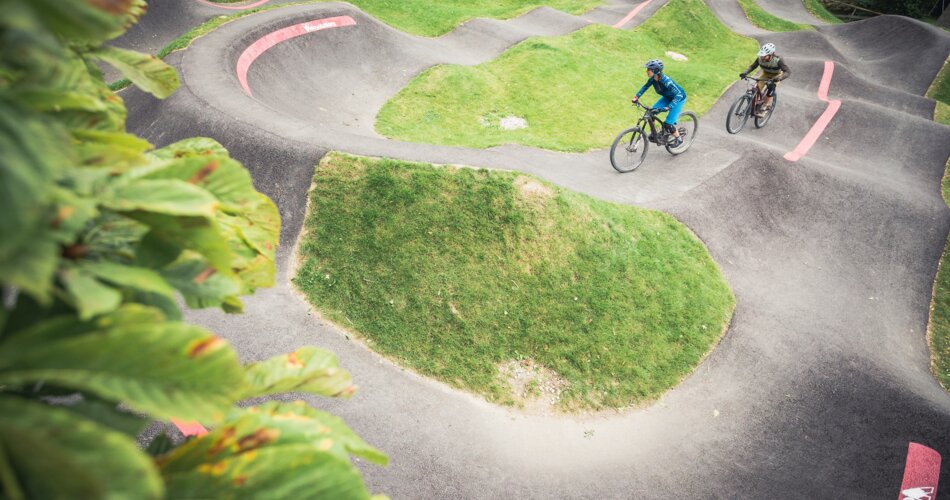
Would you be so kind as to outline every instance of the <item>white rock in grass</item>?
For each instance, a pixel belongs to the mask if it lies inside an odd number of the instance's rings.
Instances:
[[[676,61],[684,61],[682,62],[688,61],[688,59],[685,55],[671,51],[666,51],[666,55]]]
[[[523,118],[509,115],[501,119],[499,125],[502,130],[513,130],[524,129],[528,127],[527,121]]]

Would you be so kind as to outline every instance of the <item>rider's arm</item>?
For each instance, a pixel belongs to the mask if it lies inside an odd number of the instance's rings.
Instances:
[[[744,71],[745,74],[749,74],[759,67],[759,65],[758,58],[756,58],[752,64]]]
[[[639,99],[647,90],[651,84],[651,82],[652,78],[647,80],[647,81],[641,88],[637,93],[636,96]]]
[[[782,72],[780,76],[775,79],[775,81],[781,81],[788,78],[790,75],[790,70],[786,64],[785,64],[784,60],[780,59],[779,62],[779,67]]]

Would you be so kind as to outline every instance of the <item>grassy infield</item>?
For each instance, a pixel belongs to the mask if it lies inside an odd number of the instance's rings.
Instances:
[[[294,282],[329,319],[362,334],[375,349],[424,374],[505,404],[518,403],[499,368],[515,361],[556,373],[562,411],[624,407],[655,398],[689,373],[725,331],[735,299],[704,247],[684,226],[665,214],[595,200],[520,174],[413,164],[332,154],[318,166],[301,253],[306,259]],[[630,117],[616,112],[644,79],[639,60],[662,55],[667,48],[689,55],[691,63],[671,63],[691,85],[693,108],[708,109],[755,49],[755,42],[735,35],[719,24],[700,0],[678,0],[679,9],[664,9],[632,33],[593,25],[569,36],[530,39],[478,68],[439,67],[424,74],[383,111],[379,124],[400,125],[408,140],[484,146],[514,139],[479,129],[459,125],[510,113],[528,117],[534,135],[520,135],[514,141],[565,150],[582,150],[605,145]],[[431,111],[412,115],[413,106]],[[455,123],[449,135],[437,135]]]

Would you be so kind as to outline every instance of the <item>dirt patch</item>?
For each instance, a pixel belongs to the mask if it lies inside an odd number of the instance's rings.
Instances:
[[[525,413],[545,415],[558,413],[557,408],[562,393],[569,384],[559,374],[529,359],[513,360],[499,364],[498,369],[500,375],[510,388],[513,400]]]
[[[555,193],[553,189],[541,183],[536,180],[526,176],[519,176],[514,180],[514,184],[518,189],[524,199],[529,200],[547,199],[553,197]]]

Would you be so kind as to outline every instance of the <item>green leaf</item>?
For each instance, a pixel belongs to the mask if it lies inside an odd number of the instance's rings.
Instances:
[[[35,14],[48,30],[70,41],[85,43],[100,43],[113,38],[124,32],[130,21],[138,15],[137,9],[141,9],[140,3],[132,0],[31,0],[28,4],[32,5]]]
[[[287,392],[301,392],[330,397],[350,397],[355,391],[350,375],[339,367],[336,356],[331,352],[313,347],[304,347],[288,355],[283,355],[245,366],[245,390],[241,398],[249,398]]]
[[[25,331],[6,336],[0,342],[0,386],[20,387],[40,381],[53,385],[91,392],[105,399],[119,401],[135,411],[144,412],[160,418],[178,418],[184,420],[214,421],[222,418],[242,385],[242,371],[235,352],[223,341],[198,327],[176,322],[160,322],[161,315],[152,309],[129,305],[89,322],[81,322],[69,317],[48,319]]]
[[[90,55],[108,63],[114,67],[141,89],[146,91],[161,99],[168,97],[178,88],[180,84],[178,75],[175,69],[153,56],[111,46],[102,46],[93,51]]]
[[[120,184],[102,196],[101,205],[119,212],[127,212],[138,211],[177,216],[205,217],[209,218],[214,216],[219,203],[206,191],[185,182],[174,180],[138,180],[125,184]]]
[[[219,307],[231,298],[240,303],[236,296],[241,292],[240,283],[232,276],[220,274],[208,261],[192,253],[186,253],[183,257],[161,271],[163,277],[183,295],[188,306],[194,308]]]
[[[295,404],[273,403],[233,412],[226,421],[206,435],[188,442],[158,460],[171,497],[189,498],[215,496],[252,498],[262,495],[278,498],[369,498],[369,494],[349,459],[350,452],[378,463],[387,463],[385,455],[369,446],[351,431],[340,419],[313,409],[300,402]]]
[[[219,143],[213,139],[204,137],[197,137],[182,140],[159,149],[151,153],[155,158],[164,159],[171,159],[214,156],[229,156],[228,151]]]
[[[90,130],[72,130],[73,136],[78,140],[77,149],[82,165],[87,166],[99,166],[108,167],[113,172],[118,169],[146,161],[143,153],[152,147],[150,143],[135,136],[127,133],[106,132]]]
[[[56,266],[57,248],[49,226],[54,216],[53,201],[55,182],[74,157],[64,131],[53,123],[27,114],[21,109],[0,99],[0,163],[0,213],[4,214],[0,219],[0,282],[16,286],[44,301],[48,300],[52,277]]]
[[[121,294],[115,290],[101,283],[91,274],[79,269],[67,269],[60,272],[60,278],[68,294],[70,302],[76,307],[80,319],[86,321],[98,315],[110,312],[118,308],[122,300]]]
[[[11,475],[17,482],[16,486],[28,498],[161,498],[164,492],[161,478],[149,457],[140,451],[133,439],[66,410],[7,396],[0,396],[0,454],[4,455],[9,474],[3,474],[4,484]],[[5,483],[6,491],[10,491],[10,485]]]
[[[134,439],[147,427],[148,420],[142,417],[122,411],[117,404],[85,395],[81,402],[63,407],[86,418],[123,434]]]
[[[151,269],[129,266],[107,261],[91,262],[81,264],[81,268],[100,279],[114,285],[138,291],[159,294],[172,298],[175,292],[174,288],[169,285],[159,273]]]
[[[145,451],[153,457],[165,454],[171,451],[175,446],[174,442],[171,440],[165,432],[162,432],[150,441]]]

